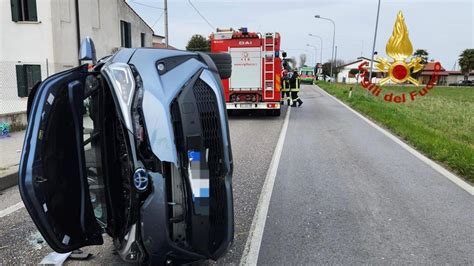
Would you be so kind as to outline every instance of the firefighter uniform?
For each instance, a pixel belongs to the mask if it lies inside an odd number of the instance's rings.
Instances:
[[[287,101],[289,106],[290,104],[290,103],[289,78],[288,73],[285,69],[282,74],[282,86],[280,91],[281,93],[281,100],[280,104],[284,106],[284,102]]]
[[[299,98],[298,94],[300,90],[300,78],[298,75],[297,71],[294,71],[294,72],[290,79],[289,80],[290,85],[290,89],[292,105],[290,106],[295,107],[296,107],[296,103],[298,102],[298,107],[302,105],[303,103],[303,101]]]
[[[283,80],[282,84],[281,95],[281,104],[283,105],[285,100],[286,100],[288,105],[292,104],[291,103],[290,92],[290,88],[289,81],[287,77],[286,76]]]

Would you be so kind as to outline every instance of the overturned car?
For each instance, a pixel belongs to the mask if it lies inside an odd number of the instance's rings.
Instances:
[[[29,123],[25,137],[19,172],[19,188],[26,207],[38,229],[51,247],[58,252],[68,252],[85,246],[102,244],[104,231],[113,238],[115,247],[122,259],[128,262],[159,264],[169,263],[178,264],[209,259],[216,259],[223,255],[233,241],[232,154],[221,79],[230,77],[230,57],[226,54],[213,55],[173,50],[140,48],[136,49],[122,49],[113,55],[98,62],[91,71],[85,65],[53,75],[36,86],[30,94],[28,106]]]

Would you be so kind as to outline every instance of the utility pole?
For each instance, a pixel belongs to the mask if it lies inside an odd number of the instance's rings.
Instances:
[[[334,70],[334,82],[338,81],[337,80],[337,44],[335,47],[334,62],[335,67]]]
[[[369,80],[371,83],[373,71],[374,59],[375,50],[377,34],[378,24],[379,19],[380,5],[381,1],[379,0],[378,1],[378,6],[376,18],[375,32],[374,33],[373,46],[371,58],[371,64],[370,69]],[[368,90],[367,93],[368,95]]]
[[[76,29],[77,47],[77,54],[79,54],[80,49],[81,45],[81,41],[80,24],[80,15],[79,4],[79,0],[75,0],[75,7],[76,25]],[[81,65],[82,63],[80,59],[78,59],[78,65]]]
[[[168,26],[168,9],[167,0],[164,0],[164,12],[165,20],[164,18],[165,36],[165,40],[166,48],[168,48],[169,44]]]

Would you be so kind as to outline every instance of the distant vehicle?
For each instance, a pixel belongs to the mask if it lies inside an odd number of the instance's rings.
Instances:
[[[211,53],[229,53],[232,58],[232,75],[230,79],[222,79],[225,95],[227,110],[265,110],[267,114],[274,116],[280,116],[281,82],[281,75],[282,61],[280,57],[280,33],[268,33],[262,34],[255,32],[249,32],[246,27],[236,31],[232,29],[219,29],[210,35],[211,47]]]
[[[316,78],[314,70],[314,68],[310,67],[302,67],[299,72],[301,82],[313,84]]]
[[[224,254],[233,241],[232,156],[223,91],[220,79],[230,77],[231,65],[223,64],[222,53],[216,61],[208,54],[174,50],[141,48],[124,49],[98,62],[91,70],[86,64],[51,76],[33,88],[28,100],[28,122],[19,169],[19,188],[22,199],[33,221],[51,248],[62,254],[86,246],[103,244],[103,231],[111,236],[117,253],[124,261],[136,264],[177,265],[218,258]],[[91,41],[81,47],[81,59],[96,61],[93,46]]]
[[[468,80],[461,80],[463,81],[459,81],[456,83],[450,83],[449,86],[474,86],[474,81]]]
[[[334,82],[334,78],[333,78],[328,75],[324,75],[323,79],[328,82]]]

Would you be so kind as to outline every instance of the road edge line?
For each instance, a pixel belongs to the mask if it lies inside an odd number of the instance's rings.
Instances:
[[[19,210],[24,207],[24,205],[22,201],[19,202],[6,208],[2,210],[0,210],[0,218],[2,218],[6,216]]]
[[[334,100],[342,105],[362,119],[370,125],[382,133],[393,141],[398,144],[407,151],[422,161],[436,171],[464,190],[470,195],[474,196],[474,186],[472,186],[462,179],[423,154],[407,144],[401,140],[396,136],[392,133],[381,127],[369,119],[346,104],[334,96],[330,94],[323,89],[316,85],[314,87],[319,89],[329,96]]]
[[[289,106],[284,121],[277,144],[274,151],[270,165],[268,169],[255,212],[242,256],[239,265],[257,265],[259,253],[260,248],[269,207],[280,159],[282,153],[288,127],[291,110]]]

